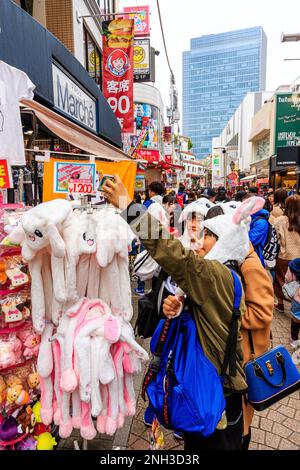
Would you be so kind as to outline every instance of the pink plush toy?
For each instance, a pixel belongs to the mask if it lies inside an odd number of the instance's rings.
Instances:
[[[41,340],[39,335],[35,333],[34,334],[30,334],[26,339],[24,343],[25,348],[23,354],[23,356],[27,359],[29,359],[33,357],[37,357],[39,352],[40,342]]]

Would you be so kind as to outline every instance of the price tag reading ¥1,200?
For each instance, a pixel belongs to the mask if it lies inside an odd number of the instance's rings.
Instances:
[[[86,180],[80,179],[82,180],[70,180],[68,183],[68,192],[71,194],[93,194],[94,192],[93,185],[91,181],[90,180]]]

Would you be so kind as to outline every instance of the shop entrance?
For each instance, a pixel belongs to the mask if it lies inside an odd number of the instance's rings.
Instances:
[[[288,171],[280,172],[276,172],[275,187],[275,189],[280,188],[284,188],[288,191],[297,187],[297,175],[295,170],[286,170]]]

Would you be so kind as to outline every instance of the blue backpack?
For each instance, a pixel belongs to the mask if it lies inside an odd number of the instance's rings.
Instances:
[[[200,343],[194,318],[190,312],[186,311],[174,319],[161,320],[151,340],[150,347],[153,356],[144,380],[142,390],[142,396],[145,400],[146,393],[159,422],[167,429],[174,429],[186,433],[198,433],[205,437],[211,435],[215,430],[225,408],[225,402],[223,390],[224,378],[229,364],[229,375],[236,376],[236,347],[242,290],[241,283],[236,273],[232,271],[234,283],[234,299],[233,314],[227,342],[221,376],[219,376],[216,368],[205,356]]]

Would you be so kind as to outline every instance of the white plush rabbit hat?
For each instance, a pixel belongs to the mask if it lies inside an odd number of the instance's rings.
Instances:
[[[186,206],[183,210],[179,218],[179,223],[183,222],[189,218],[190,214],[195,213],[199,214],[200,215],[204,218],[211,207],[215,206],[215,204],[207,199],[207,198],[202,197],[195,201],[194,201]]]
[[[64,257],[65,253],[65,244],[63,239],[60,234],[61,225],[65,222],[72,213],[72,206],[67,200],[57,199],[44,203],[40,204],[26,212],[22,219],[22,227],[20,226],[10,235],[10,239],[15,242],[22,244],[22,255],[27,261],[31,261],[35,256],[38,251],[50,245],[53,255],[60,258]]]
[[[215,205],[219,205],[222,209],[224,214],[233,214],[236,209],[242,204],[240,201],[228,201],[230,202],[222,203],[218,203]]]
[[[201,227],[206,228],[218,236],[218,240],[214,246],[205,257],[205,259],[212,260],[216,260],[223,264],[227,261],[234,260],[241,264],[249,253],[250,245],[248,233],[251,220],[249,216],[260,210],[265,205],[265,200],[260,197],[253,197],[246,200],[237,207],[233,214],[228,213],[202,222]]]

